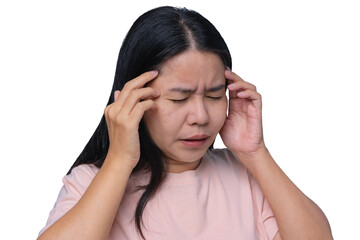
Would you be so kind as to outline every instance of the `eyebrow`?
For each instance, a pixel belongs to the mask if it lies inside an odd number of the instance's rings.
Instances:
[[[176,88],[172,88],[168,90],[172,92],[187,93],[192,93],[196,92],[197,88],[195,89],[189,89],[178,87],[174,87]],[[221,84],[216,86],[209,88],[211,89],[205,89],[205,92],[215,92],[224,88],[225,88],[225,84]]]

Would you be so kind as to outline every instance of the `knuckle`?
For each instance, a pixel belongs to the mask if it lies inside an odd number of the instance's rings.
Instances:
[[[149,100],[151,99],[147,100],[146,106],[146,110],[150,109],[154,104],[154,100]]]
[[[132,88],[133,84],[132,82],[134,82],[132,80],[127,82],[124,84],[124,89],[127,89]]]
[[[109,108],[108,114],[107,114],[109,119],[112,120],[116,118],[117,114],[115,111],[116,110],[110,109]]]
[[[144,90],[143,88],[139,89],[138,89],[133,92],[132,96],[136,98],[140,98],[143,94]]]
[[[109,110],[109,106],[107,106],[104,110],[104,115],[107,115]]]
[[[136,89],[138,90],[134,91],[133,97],[135,97],[137,99],[141,99],[147,96],[152,94],[153,90],[150,88],[142,88],[140,89]]]
[[[123,87],[123,90],[125,90],[129,88],[129,82],[126,82]]]
[[[136,90],[132,91],[128,98],[128,100],[133,101],[134,101],[140,98],[141,94],[140,94],[139,90]]]
[[[139,109],[141,112],[145,112],[146,110],[150,108],[153,102],[152,100],[147,100],[140,103],[142,104],[139,104]]]
[[[144,94],[148,95],[152,95],[156,94],[156,90],[152,88],[148,87],[146,88],[144,88]]]
[[[145,109],[144,103],[146,102],[142,102],[138,104],[137,109],[138,111],[143,112]]]
[[[142,95],[146,95],[147,96],[153,94],[154,90],[152,88],[148,87],[144,88],[143,87]]]
[[[107,116],[108,116],[110,111],[112,107],[112,104],[108,105],[104,110],[104,115]]]

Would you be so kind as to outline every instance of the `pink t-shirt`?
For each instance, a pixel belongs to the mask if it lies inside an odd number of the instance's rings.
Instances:
[[[278,228],[271,209],[258,184],[236,157],[227,149],[215,149],[206,153],[197,169],[179,173],[168,173],[163,183],[154,196],[147,204],[143,213],[143,220],[145,225],[142,229],[146,240],[178,239],[185,240],[204,239],[208,240],[215,239],[259,240],[272,239],[277,234]],[[63,186],[53,210],[51,211],[46,225],[40,234],[75,205],[84,193],[99,169],[93,165],[81,165],[73,169],[71,173],[63,178]],[[149,178],[149,174],[133,174],[129,179],[125,193],[118,210],[109,236],[110,240],[121,239],[141,239],[137,232],[134,221],[134,213],[138,200],[144,190],[135,191],[137,185],[146,185]]]

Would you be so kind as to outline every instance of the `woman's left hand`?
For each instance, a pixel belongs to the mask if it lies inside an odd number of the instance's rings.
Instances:
[[[229,111],[228,116],[220,132],[221,137],[227,148],[228,148],[236,154],[250,156],[265,149],[266,149],[263,138],[262,123],[262,102],[261,95],[256,90],[255,86],[245,81],[237,75],[229,70],[225,70],[225,77],[229,83],[228,87],[229,91]]]

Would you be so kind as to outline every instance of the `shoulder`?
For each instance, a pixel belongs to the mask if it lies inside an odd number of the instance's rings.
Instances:
[[[217,165],[221,165],[230,166],[232,167],[244,169],[244,167],[232,151],[226,148],[221,148],[223,149],[214,149],[208,150],[206,155],[210,160],[212,162]]]
[[[63,176],[63,181],[64,185],[73,185],[86,189],[90,184],[93,179],[96,175],[99,170],[99,168],[92,164],[82,164],[72,169],[72,170],[69,174],[64,177]]]
[[[225,157],[229,157],[231,158],[236,156],[227,148],[217,148],[215,149],[210,149],[209,148],[208,153],[214,156]]]
[[[98,172],[98,168],[96,166],[88,164],[82,164],[72,169],[71,173],[62,178],[63,186],[60,192],[58,197],[57,206],[65,203],[70,205],[74,205],[81,197],[85,192]]]
[[[49,217],[45,227],[40,231],[39,236],[51,225],[55,222],[73,207],[80,199],[86,190],[97,173],[99,169],[95,166],[91,164],[82,164],[72,169],[71,173],[62,178],[64,184],[59,193],[58,198],[54,206],[49,215]]]
[[[222,148],[224,149],[214,149],[208,150],[205,156],[206,158],[207,165],[210,165],[210,168],[218,174],[221,174],[222,176],[226,175],[228,177],[232,177],[238,179],[240,175],[242,184],[248,182],[247,177],[248,179],[248,174],[247,170],[244,166],[238,159],[232,151],[226,148]]]
[[[224,148],[226,149],[213,149],[208,151],[206,156],[208,156],[210,161],[209,162],[214,164],[217,172],[221,172],[222,176],[221,181],[227,181],[228,184],[223,184],[224,188],[229,188],[231,194],[239,196],[243,200],[244,196],[248,196],[249,203],[251,202],[254,213],[255,221],[258,233],[261,237],[261,239],[272,239],[278,230],[277,224],[273,212],[264,195],[261,188],[256,180],[244,166],[231,150]]]
[[[70,174],[66,175],[65,178],[68,177],[92,177],[92,178],[96,175],[99,170],[99,168],[92,164],[82,164],[78,166],[77,166],[71,170]]]

